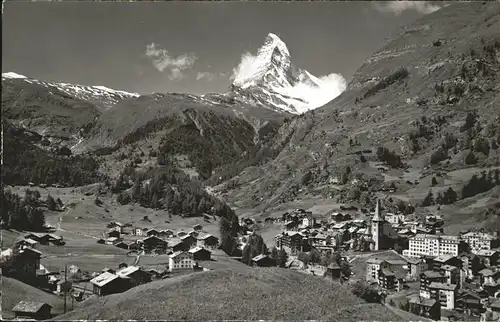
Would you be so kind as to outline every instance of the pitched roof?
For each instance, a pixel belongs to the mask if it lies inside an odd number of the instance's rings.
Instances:
[[[457,269],[457,267],[452,265],[443,265],[441,268],[441,269],[449,271]]]
[[[435,278],[442,277],[444,276],[440,273],[435,271],[428,270],[422,273],[428,278]]]
[[[479,256],[489,257],[492,256],[497,253],[499,252],[495,250],[480,250],[475,253]]]
[[[376,258],[369,258],[366,262],[366,263],[371,264],[381,264],[384,260]]]
[[[487,268],[480,270],[478,273],[485,276],[491,276],[493,275],[493,271],[490,269]]]
[[[202,235],[199,235],[198,238],[200,240],[204,240],[210,238],[214,238],[218,239],[218,238],[210,234],[206,234]]]
[[[406,265],[407,263],[407,261],[402,259],[388,259],[384,261],[388,263],[391,265]]]
[[[178,252],[174,252],[174,253],[169,255],[170,258],[174,258],[182,254],[190,254],[189,252],[181,251],[176,251]]]
[[[44,305],[48,305],[49,307],[53,307],[47,303],[41,302],[24,300],[18,303],[12,310],[12,311],[17,312],[24,312],[35,313],[39,311]]]
[[[140,268],[136,266],[128,266],[116,272],[116,276],[117,275],[121,277],[122,276],[127,276],[139,270],[140,270]]]
[[[91,283],[100,287],[101,287],[118,278],[119,278],[119,276],[108,272],[104,272],[90,281],[90,283]]]
[[[38,242],[32,239],[28,238],[27,238],[23,240],[18,242],[18,243],[25,242],[32,245],[38,244]]]
[[[431,282],[428,288],[441,289],[452,291],[456,290],[457,286],[456,284],[448,284],[437,282]]]
[[[180,236],[181,240],[184,240],[191,237],[192,239],[193,237],[189,234],[186,235],[181,237]]]
[[[42,252],[39,251],[30,247],[26,247],[21,250],[20,250],[19,254],[26,254],[30,253],[40,255],[41,257],[42,253]]]
[[[261,254],[259,255],[258,255],[253,258],[252,257],[252,261],[259,261],[263,259],[268,257],[267,255]]]
[[[188,252],[193,254],[197,252],[202,251],[210,252],[210,251],[202,247],[198,246],[196,247],[195,247],[189,250]]]
[[[439,256],[435,258],[434,257],[434,261],[443,263],[455,257],[456,256],[450,255],[442,255],[440,256]]]

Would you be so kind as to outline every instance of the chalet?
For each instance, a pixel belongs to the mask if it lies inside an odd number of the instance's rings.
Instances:
[[[455,306],[455,302],[458,290],[457,284],[448,284],[437,282],[431,282],[428,287],[429,291],[430,297],[440,302],[440,307],[450,310],[454,310]]]
[[[187,248],[183,241],[179,239],[173,239],[169,241],[169,248],[174,252],[183,251],[187,251],[190,249],[188,248]]]
[[[340,266],[335,262],[333,263],[332,263],[327,267],[326,276],[333,279],[338,279],[342,277],[342,270]]]
[[[165,252],[168,246],[168,245],[167,241],[153,235],[148,237],[143,240],[143,246],[145,251],[147,252],[151,252],[154,250],[156,250],[160,252]]]
[[[56,293],[57,293],[61,294],[65,292],[69,292],[72,288],[72,282],[68,281],[60,280],[56,283]]]
[[[264,223],[268,224],[273,223],[274,223],[274,219],[270,217],[268,217],[264,219]]]
[[[119,233],[123,233],[123,231],[124,225],[122,223],[118,222],[111,222],[107,227],[111,230],[115,230],[119,232]]]
[[[142,236],[146,234],[146,233],[143,228],[139,227],[134,227],[132,230],[132,235],[137,236]]]
[[[439,272],[444,275],[446,279],[445,283],[450,284],[459,284],[460,282],[460,270],[458,267],[450,265],[444,265],[440,268]]]
[[[24,238],[26,239],[30,239],[36,241],[42,245],[48,245],[49,243],[50,238],[48,234],[36,233],[31,233],[27,235],[26,234]]]
[[[500,278],[500,271],[499,271],[495,269],[485,268],[478,272],[478,274],[480,278],[480,283],[482,286],[487,285],[496,285],[496,281]]]
[[[494,250],[478,250],[476,253],[480,260],[481,264],[487,267],[493,266],[497,265],[500,253],[498,251]]]
[[[196,239],[198,237],[199,233],[197,231],[191,230],[193,231],[189,231],[188,234],[190,236]]]
[[[192,270],[194,265],[193,255],[191,253],[184,251],[178,251],[168,256],[170,257],[169,258],[169,271],[171,272],[185,270]]]
[[[385,291],[395,291],[397,292],[402,290],[403,284],[405,280],[406,275],[406,271],[399,269],[381,269],[378,274],[379,279],[377,284]]]
[[[136,266],[129,266],[121,269],[116,272],[116,275],[122,278],[130,278],[131,284],[131,285],[135,286],[151,282],[151,274],[148,273]]]
[[[296,254],[299,252],[306,252],[310,250],[310,245],[306,236],[298,232],[292,231],[286,231],[275,236],[275,245],[278,250],[284,249],[290,254]]]
[[[379,273],[381,269],[386,268],[387,268],[387,263],[383,260],[375,258],[369,258],[366,262],[367,266],[366,271],[366,280],[372,282],[378,282],[379,278]]]
[[[252,266],[264,267],[268,267],[275,266],[275,263],[273,259],[266,255],[262,254],[258,255],[251,259],[252,263]]]
[[[181,232],[180,230],[177,234],[177,238],[178,236],[179,238],[187,235],[187,233],[186,232],[181,230]]]
[[[110,237],[105,239],[105,244],[110,245],[114,245],[118,243],[119,241],[120,243],[120,239],[116,237]]]
[[[106,240],[102,238],[99,238],[97,241],[98,244],[105,244],[106,242]]]
[[[129,244],[123,241],[121,241],[115,244],[115,246],[119,248],[125,249],[129,249]]]
[[[162,230],[159,232],[159,236],[157,237],[164,238],[170,238],[174,236],[174,232],[172,230],[168,229],[164,230]]]
[[[435,257],[433,260],[433,269],[436,270],[440,270],[442,266],[447,265],[455,266],[456,267],[460,267],[461,263],[461,260],[457,257],[450,255],[440,255],[442,256]]]
[[[137,241],[133,241],[135,242],[128,243],[128,249],[130,250],[134,250],[136,251],[141,249],[142,248],[142,244]]]
[[[419,278],[421,273],[426,269],[426,265],[424,261],[421,259],[410,258],[407,260],[408,268],[408,273],[407,280],[412,281],[418,280]]]
[[[420,297],[412,297],[409,301],[409,311],[415,314],[434,320],[440,320],[441,317],[440,306],[439,302],[433,299],[424,298]]]
[[[3,274],[6,276],[11,276],[23,281],[30,281],[36,279],[36,272],[40,265],[40,261],[42,253],[37,250],[27,247],[25,247],[18,252],[13,258],[12,264],[8,267],[3,268]]]
[[[12,310],[14,312],[16,320],[29,319],[41,320],[45,320],[51,318],[51,312],[52,306],[46,303],[42,302],[38,302],[26,300],[23,300],[16,305]]]
[[[420,296],[428,298],[430,297],[430,292],[429,285],[434,282],[444,283],[446,280],[446,276],[436,271],[433,271],[429,270],[424,272],[420,275]]]
[[[112,229],[110,229],[106,234],[107,237],[113,237],[120,238],[120,232],[116,230]]]
[[[47,234],[49,242],[55,245],[64,245],[63,237],[53,234]]]
[[[92,279],[90,282],[93,286],[93,293],[99,296],[103,296],[111,294],[120,293],[125,291],[129,289],[131,285],[131,282],[129,278],[124,278],[109,272],[105,272]]]
[[[197,239],[194,237],[188,234],[180,238],[182,242],[186,245],[186,247],[188,250],[194,245],[197,243]]]
[[[197,224],[192,227],[194,231],[201,231],[203,228],[203,226],[199,224]]]
[[[468,290],[457,293],[456,310],[460,312],[464,312],[468,314],[474,313],[478,314],[484,311],[484,307],[482,303],[481,298],[476,292]]]
[[[193,256],[193,259],[196,260],[210,260],[211,258],[211,252],[203,247],[198,246],[189,250],[189,254],[190,252]]]
[[[149,237],[154,236],[158,237],[160,233],[160,231],[157,231],[159,230],[153,228],[153,229],[148,230],[146,234]]]
[[[205,234],[207,235],[199,235],[197,239],[198,239],[198,245],[201,246],[208,248],[212,248],[212,249],[217,247],[219,242],[217,237],[214,236],[209,234]]]
[[[38,243],[38,242],[32,239],[28,238],[29,239],[25,239],[15,243],[18,248],[28,247],[33,248],[35,248]]]

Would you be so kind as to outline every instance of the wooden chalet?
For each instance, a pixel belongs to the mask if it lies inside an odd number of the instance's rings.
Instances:
[[[16,320],[29,319],[42,320],[51,319],[51,313],[52,305],[43,302],[39,302],[28,300],[23,300],[16,305],[12,310],[14,312]]]
[[[100,296],[103,296],[111,294],[119,293],[123,292],[127,290],[131,287],[131,282],[130,278],[119,277],[119,276],[108,272],[104,272],[90,281],[93,286],[93,293]]]
[[[265,267],[269,267],[274,266],[276,265],[274,260],[267,255],[261,254],[251,259],[252,263],[252,266]]]
[[[117,275],[122,278],[130,278],[131,284],[134,286],[151,282],[152,278],[152,275],[136,266],[129,266],[121,269],[116,272],[116,276]]]
[[[203,247],[198,246],[189,250],[188,252],[192,254],[194,260],[210,260],[211,258],[211,252]]]

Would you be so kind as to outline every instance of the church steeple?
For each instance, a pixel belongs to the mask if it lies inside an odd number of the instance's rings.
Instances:
[[[376,202],[375,212],[374,217],[373,215],[372,221],[383,221],[383,217],[380,212],[380,201],[378,198]]]

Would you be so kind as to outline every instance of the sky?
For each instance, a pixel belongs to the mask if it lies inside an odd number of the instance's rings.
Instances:
[[[9,2],[4,3],[2,37],[2,72],[13,72],[41,80],[105,86],[116,89],[145,94],[155,92],[172,92],[195,93],[226,92],[232,81],[233,72],[240,63],[244,55],[255,54],[269,33],[275,33],[285,42],[290,52],[293,64],[308,71],[318,77],[338,73],[349,81],[362,62],[384,44],[384,40],[400,27],[440,8],[442,2],[292,2],[258,2],[218,1],[140,2]]]

